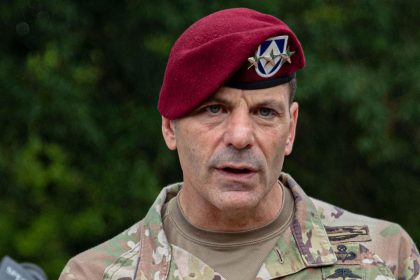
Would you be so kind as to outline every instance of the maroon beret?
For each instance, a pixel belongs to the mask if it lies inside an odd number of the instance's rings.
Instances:
[[[183,117],[212,95],[223,85],[239,88],[248,89],[266,88],[290,81],[298,69],[304,67],[305,59],[301,45],[293,31],[283,22],[272,16],[244,8],[235,8],[219,11],[209,15],[192,24],[178,39],[172,48],[166,69],[158,103],[158,108],[162,116],[171,119]]]

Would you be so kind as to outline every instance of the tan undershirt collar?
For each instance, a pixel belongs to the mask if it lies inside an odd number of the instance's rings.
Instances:
[[[293,214],[294,203],[292,195],[289,189],[284,187],[281,185],[283,191],[282,202],[282,207],[278,215],[273,221],[262,227],[245,231],[235,232],[219,232],[211,231],[199,228],[191,224],[187,219],[183,213],[179,203],[179,193],[176,198],[169,201],[165,216],[171,219],[173,223],[176,227],[179,234],[194,243],[209,247],[228,248],[253,244],[263,242],[284,231],[290,224]]]

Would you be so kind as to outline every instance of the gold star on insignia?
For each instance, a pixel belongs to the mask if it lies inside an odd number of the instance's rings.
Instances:
[[[277,55],[274,54],[274,50],[272,49],[270,53],[270,56],[265,56],[264,59],[268,62],[264,65],[266,66],[268,64],[272,64],[270,65],[275,66],[276,63],[275,60],[277,57],[281,56],[281,54],[277,54]]]
[[[274,50],[272,49],[270,53],[270,56],[273,60],[278,57],[282,55],[281,54],[277,54],[277,55],[274,54]]]
[[[256,56],[250,57],[249,56],[248,60],[250,64],[248,68],[249,70],[253,65],[256,69],[257,67],[257,66],[259,58],[255,55]]]
[[[264,66],[264,67],[268,65],[269,64],[271,64],[273,66],[275,65],[275,61],[269,56],[265,56],[263,57],[266,61],[266,62]]]
[[[287,47],[285,54],[281,54],[281,56],[284,62],[282,63],[287,62],[290,64],[291,64],[291,56],[293,56],[295,52],[294,51],[290,51],[289,47]]]

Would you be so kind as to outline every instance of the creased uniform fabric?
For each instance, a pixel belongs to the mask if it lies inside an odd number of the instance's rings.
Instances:
[[[282,174],[280,179],[292,192],[295,203],[295,215],[291,224],[283,233],[265,260],[256,276],[256,280],[269,279],[345,279],[388,280],[392,279],[407,280],[419,280],[419,253],[409,236],[401,227],[396,224],[355,214],[307,196],[295,181],[288,174]],[[161,210],[166,200],[173,197],[183,186],[179,183],[164,188],[148,212],[144,219],[112,239],[71,259],[65,267],[59,279],[63,280],[78,279],[148,280],[171,279],[206,279],[221,280],[225,278],[195,256],[178,247],[169,245],[162,227]]]
[[[291,224],[294,212],[294,201],[290,190],[280,184],[276,187],[282,189],[282,206],[276,218],[270,222],[263,226],[247,230],[232,232],[211,231],[194,226],[188,219],[182,209],[180,203],[180,193],[166,204],[163,211],[163,228],[169,243],[185,250],[199,258],[214,269],[223,275],[226,279],[233,280],[254,280],[256,275],[265,259],[269,253],[276,244],[283,231],[287,229]]]

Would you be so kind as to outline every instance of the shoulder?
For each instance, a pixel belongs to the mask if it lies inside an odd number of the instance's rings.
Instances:
[[[59,280],[78,280],[87,279],[91,280],[96,279],[114,279],[113,274],[118,274],[118,276],[123,276],[120,274],[128,274],[127,277],[132,277],[137,262],[138,254],[140,247],[140,228],[142,224],[142,220],[128,229],[109,240],[97,246],[79,254],[68,261],[60,276]]]
[[[348,242],[359,243],[370,251],[385,263],[395,275],[400,276],[411,274],[415,275],[419,273],[419,264],[420,260],[418,251],[413,241],[404,229],[398,224],[387,221],[353,213],[328,203],[315,199],[311,198],[324,225],[328,235],[332,243],[337,243]]]
[[[372,218],[364,215],[356,214],[333,205],[313,198],[311,199],[317,210],[318,214],[327,230],[331,232],[336,228],[346,228],[344,227],[359,229],[358,231],[353,233],[354,238],[356,234],[368,236],[364,240],[369,239],[370,247],[384,248],[385,245],[389,246],[390,240],[399,241],[396,243],[407,242],[414,247],[414,245],[411,239],[404,229],[399,225],[395,223],[379,219]],[[362,239],[360,236],[358,239]]]
[[[371,233],[377,232],[385,227],[390,226],[397,226],[396,224],[383,220],[372,218],[364,215],[356,214],[336,206],[314,198],[311,198],[324,225],[329,226],[350,226],[358,224],[364,224],[368,226]]]

